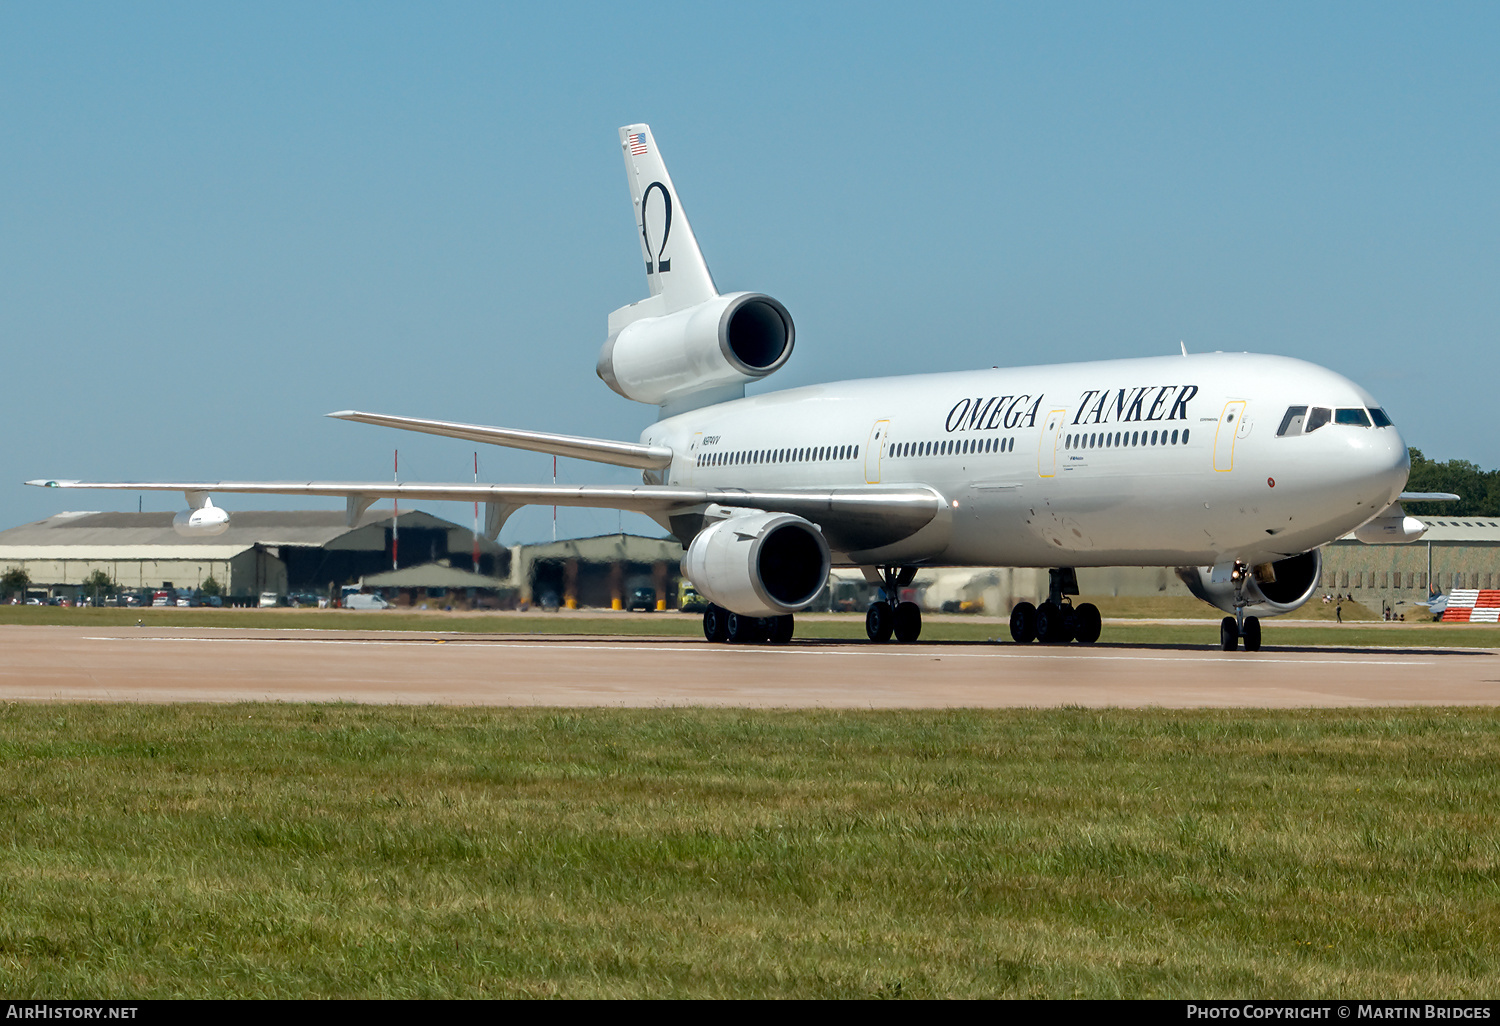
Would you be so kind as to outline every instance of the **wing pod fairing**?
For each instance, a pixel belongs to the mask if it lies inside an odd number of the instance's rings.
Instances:
[[[172,526],[178,534],[191,537],[216,536],[226,532],[230,524],[230,515],[228,511],[215,506],[208,497],[204,495],[201,505],[196,508],[177,513],[173,519]]]

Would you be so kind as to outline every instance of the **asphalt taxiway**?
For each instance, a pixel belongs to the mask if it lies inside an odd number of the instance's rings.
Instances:
[[[555,706],[671,706],[873,708],[998,707],[1327,707],[1500,704],[1500,654],[1483,649],[1269,647],[1258,653],[1224,653],[1208,647],[1059,646],[955,643],[875,646],[850,642],[800,641],[785,647],[711,645],[699,639],[148,627],[2,626],[0,630],[0,701],[230,702],[259,701]]]

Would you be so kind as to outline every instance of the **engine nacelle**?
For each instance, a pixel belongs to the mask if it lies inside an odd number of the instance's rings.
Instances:
[[[1322,562],[1320,549],[1254,567],[1245,586],[1246,614],[1258,616],[1273,616],[1289,612],[1301,606],[1315,593],[1319,582]],[[1235,586],[1230,580],[1213,581],[1213,567],[1179,567],[1176,572],[1194,596],[1229,613],[1235,613]]]
[[[178,512],[173,519],[173,529],[181,535],[197,537],[218,535],[227,531],[230,521],[230,515],[228,511],[214,506],[210,500],[205,499],[204,505],[199,508]]]
[[[1364,544],[1406,544],[1420,539],[1428,529],[1427,525],[1419,519],[1405,515],[1402,505],[1398,501],[1355,531],[1354,536]]]
[[[682,563],[684,575],[713,603],[743,616],[780,616],[809,606],[825,586],[831,564],[830,550],[819,529],[805,519],[786,513],[758,513],[734,516],[718,521],[698,533],[689,546]]]
[[[597,373],[616,392],[632,400],[660,405],[694,392],[745,384],[772,374],[787,362],[794,346],[794,324],[784,305],[767,295],[752,293],[734,293],[714,298],[669,315],[635,319],[613,334],[600,353]]]

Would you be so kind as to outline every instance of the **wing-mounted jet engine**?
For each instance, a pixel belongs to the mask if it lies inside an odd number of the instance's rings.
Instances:
[[[195,500],[196,496],[189,494],[189,504],[197,507],[176,514],[173,519],[173,528],[180,535],[195,537],[220,535],[227,531],[230,524],[230,515],[228,511],[213,505],[211,499],[206,496],[201,496],[201,504]]]
[[[726,610],[745,617],[782,617],[809,606],[825,586],[831,564],[830,549],[818,528],[804,518],[784,513],[745,511],[710,524],[694,537],[683,558],[683,573],[707,599]]]
[[[1242,582],[1235,579],[1233,567],[1179,567],[1176,572],[1194,596],[1229,613],[1236,613],[1237,588],[1243,585],[1244,612],[1259,616],[1272,616],[1287,613],[1301,606],[1315,593],[1320,577],[1322,561],[1320,549],[1251,567]]]
[[[608,337],[598,359],[597,374],[616,392],[635,401],[681,409],[742,396],[745,384],[769,375],[785,364],[793,349],[795,333],[792,317],[781,303],[765,294],[740,292],[720,296],[648,126],[639,123],[619,130],[650,294],[648,298],[610,314]]]

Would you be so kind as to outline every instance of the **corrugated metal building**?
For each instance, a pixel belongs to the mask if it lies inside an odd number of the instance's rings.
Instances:
[[[214,537],[181,536],[172,527],[173,513],[69,512],[0,532],[0,571],[22,567],[35,586],[66,595],[96,570],[102,570],[121,588],[195,588],[211,575],[231,598],[246,598],[268,592],[307,591],[325,593],[328,587],[392,568],[393,515],[372,509],[355,528],[348,527],[343,511],[234,511],[227,531]],[[418,511],[401,512],[398,527],[400,564],[406,566],[445,560],[464,569],[473,569],[473,530]],[[509,574],[510,550],[481,537],[479,572],[493,578]]]
[[[1321,591],[1351,597],[1373,611],[1391,610],[1409,614],[1413,602],[1425,601],[1430,585],[1445,593],[1456,588],[1500,588],[1500,519],[1485,517],[1445,517],[1421,518],[1430,528],[1421,540],[1407,545],[1365,545],[1348,536],[1325,547]]]

